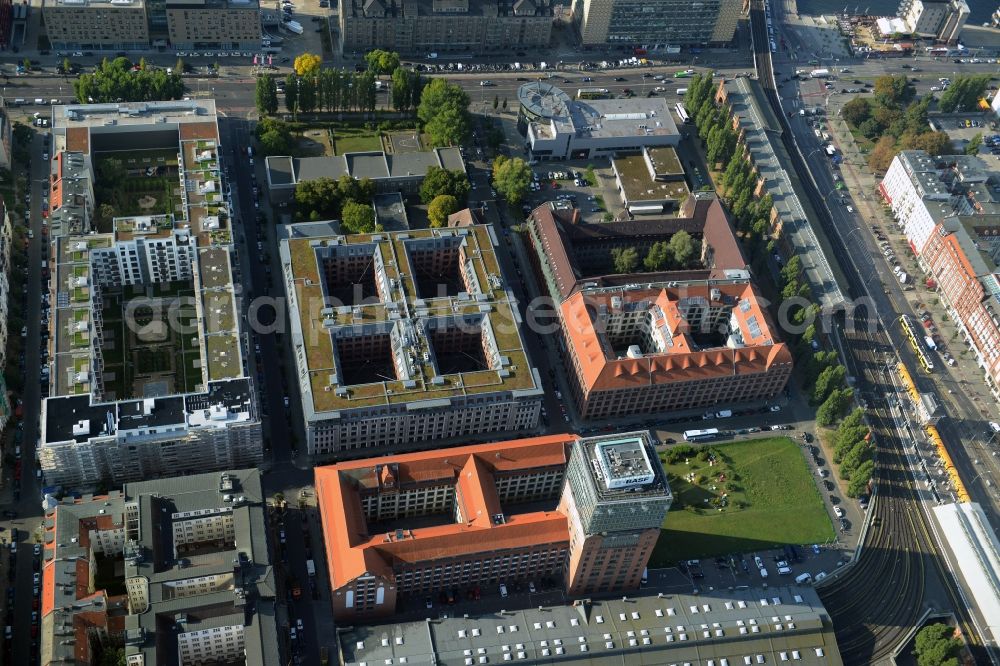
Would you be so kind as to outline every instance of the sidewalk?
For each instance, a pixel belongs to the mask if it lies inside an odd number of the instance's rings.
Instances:
[[[878,181],[864,163],[864,156],[858,148],[844,120],[831,112],[829,116],[828,129],[845,158],[840,172],[853,200],[853,204],[869,226],[879,224],[899,261],[914,278],[914,290],[902,292],[911,314],[918,316],[924,310],[929,311],[943,341],[958,362],[952,367],[941,361],[942,372],[937,375],[936,382],[945,384],[946,390],[937,398],[951,404],[950,414],[954,417],[964,414],[964,410],[947,396],[953,391],[963,391],[980,410],[976,417],[996,421],[995,401],[986,386],[973,357],[964,345],[957,326],[947,314],[945,306],[937,292],[926,287],[925,282],[926,277],[893,217],[888,212],[877,193]],[[893,284],[889,290],[898,288]]]

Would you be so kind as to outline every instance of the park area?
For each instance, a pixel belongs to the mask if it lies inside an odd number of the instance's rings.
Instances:
[[[788,437],[774,437],[737,442],[712,443],[691,447],[682,444],[660,454],[675,499],[649,563],[651,567],[668,566],[683,560],[770,549],[788,544],[798,545],[829,541],[834,535],[833,528],[814,480],[798,445]]]

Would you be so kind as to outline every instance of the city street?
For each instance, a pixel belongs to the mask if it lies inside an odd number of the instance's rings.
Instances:
[[[29,183],[31,191],[31,228],[33,236],[28,249],[27,294],[24,320],[27,326],[27,336],[24,340],[25,360],[23,401],[24,405],[23,429],[24,433],[21,456],[23,471],[20,482],[20,498],[15,501],[13,492],[14,484],[10,468],[4,467],[4,482],[0,494],[0,504],[17,513],[17,519],[0,519],[0,523],[4,528],[4,542],[8,541],[13,527],[18,529],[18,546],[16,555],[11,553],[9,562],[15,569],[15,577],[10,585],[15,591],[14,614],[6,621],[13,627],[12,664],[35,664],[37,639],[30,637],[32,608],[33,546],[40,535],[38,531],[43,514],[40,501],[40,486],[36,476],[35,450],[39,428],[40,388],[38,382],[39,374],[41,279],[41,261],[48,258],[42,232],[41,202],[43,193],[47,193],[47,165],[41,158],[43,147],[43,135],[36,135],[31,147],[31,164]],[[12,224],[21,224],[23,220],[13,219]],[[19,331],[11,330],[10,335],[19,335]]]

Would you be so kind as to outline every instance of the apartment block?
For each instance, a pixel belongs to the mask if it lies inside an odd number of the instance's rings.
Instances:
[[[921,255],[934,230],[947,218],[953,216],[976,218],[1000,214],[1000,194],[995,188],[1000,186],[1000,174],[993,170],[979,156],[957,155],[933,157],[922,151],[902,151],[893,161],[879,185],[879,191],[892,212],[915,254]]]
[[[902,0],[898,10],[899,16],[906,24],[910,31],[916,35],[947,44],[956,44],[970,14],[970,8],[965,0]]]
[[[572,594],[636,588],[672,498],[647,432],[635,432],[583,440],[573,435],[555,435],[347,462],[316,469],[317,497],[326,538],[334,617],[344,623],[392,616],[398,599],[408,596],[426,596],[459,586],[481,593],[481,587],[548,577],[562,579]]]
[[[543,389],[538,372],[530,363],[521,335],[516,302],[508,290],[496,256],[497,237],[491,226],[419,230],[343,236],[330,223],[290,225],[280,243],[280,257],[291,322],[291,344],[294,352],[309,454],[344,457],[427,447],[431,442],[491,434],[531,431],[538,425]]]
[[[52,233],[48,256],[53,308],[48,337],[50,363],[40,371],[51,395],[43,401],[38,457],[47,485],[68,488],[91,488],[103,481],[120,482],[170,475],[258,465],[262,458],[262,436],[253,387],[244,367],[234,278],[229,204],[221,190],[218,131],[212,101],[55,107],[54,159],[51,171]],[[98,233],[95,209],[100,209],[93,182],[110,171],[138,186],[155,177],[178,198],[172,213],[112,217],[108,232]],[[129,157],[104,157],[130,145]],[[82,183],[71,174],[87,174]]]
[[[12,164],[13,126],[9,116],[4,102],[0,100],[0,168],[5,168],[10,169]]]
[[[129,484],[122,491],[49,504],[43,528],[42,603],[42,664],[91,663],[104,638],[123,642],[128,666],[148,666],[165,663],[194,666],[238,661],[249,666],[279,665],[273,574],[268,548],[264,498],[258,469],[248,469]],[[124,594],[115,596],[94,587],[96,567],[124,568]]]
[[[260,47],[262,35],[259,3],[255,0],[166,0],[167,31],[172,49],[204,49],[208,48],[231,49],[256,49]]]
[[[13,248],[13,225],[7,206],[7,202],[0,196],[0,368],[6,367],[7,360],[7,344],[9,332],[9,302],[11,297],[10,288],[10,278]],[[13,335],[20,335],[20,331],[14,331]]]
[[[343,51],[364,51],[381,48],[412,55],[433,52],[465,51],[479,54],[523,48],[547,48],[550,42],[553,19],[552,3],[548,0],[347,0],[341,5],[340,20],[341,46]]]
[[[707,2],[691,3],[678,0],[657,0],[650,2],[635,0],[574,0],[572,9],[574,25],[581,44],[591,46],[610,44],[628,45],[639,44],[652,46],[711,45],[724,45],[733,41],[738,20],[743,13],[745,3],[741,0],[711,0]]]
[[[145,0],[43,0],[42,11],[47,35],[53,49],[136,50],[149,48],[150,38]]]
[[[1000,268],[1000,224],[995,216],[986,219],[956,216],[945,219],[931,235],[923,250],[921,261],[938,285],[938,291],[951,319],[959,329],[962,339],[972,352],[988,386],[996,398],[1000,401]]]
[[[786,344],[780,342],[750,276],[726,212],[714,195],[698,193],[688,199],[677,218],[655,218],[603,224],[582,224],[573,206],[552,201],[533,210],[527,221],[533,267],[538,280],[556,303],[566,354],[567,371],[581,416],[587,419],[705,407],[723,403],[768,400],[781,393],[792,371],[792,355]],[[641,257],[656,243],[668,242],[679,231],[686,231],[698,247],[688,265],[657,272],[615,275],[612,253],[618,248],[635,248]]]

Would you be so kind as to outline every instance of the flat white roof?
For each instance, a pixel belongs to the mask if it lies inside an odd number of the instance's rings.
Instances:
[[[979,613],[987,624],[981,629],[990,634],[994,642],[1000,640],[1000,544],[985,515],[978,503],[954,503],[934,507],[933,511],[951,550],[956,558],[961,575]]]

